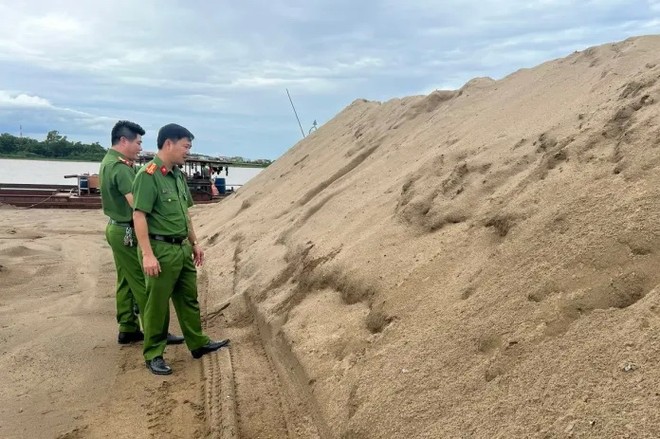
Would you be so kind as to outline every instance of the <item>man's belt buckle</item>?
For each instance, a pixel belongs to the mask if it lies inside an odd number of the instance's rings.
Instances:
[[[186,240],[186,238],[167,236],[160,235],[150,234],[150,238],[163,242],[180,245]]]
[[[109,224],[114,225],[121,227],[132,227],[133,225],[132,221],[130,222],[121,222],[111,219],[109,219]]]

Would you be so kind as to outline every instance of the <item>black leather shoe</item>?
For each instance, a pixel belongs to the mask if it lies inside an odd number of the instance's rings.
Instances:
[[[144,335],[140,330],[135,332],[119,332],[118,337],[118,344],[129,344],[134,342],[143,341],[144,339]]]
[[[174,335],[168,332],[167,337],[167,345],[175,345],[184,343],[185,340],[184,337]]]
[[[191,351],[193,358],[197,359],[208,353],[213,352],[229,344],[229,339],[225,339],[218,341],[211,341],[207,344],[197,349]]]
[[[161,356],[159,356],[149,361],[146,361],[146,365],[149,370],[154,374],[159,375],[168,375],[172,373],[172,369],[169,367]]]

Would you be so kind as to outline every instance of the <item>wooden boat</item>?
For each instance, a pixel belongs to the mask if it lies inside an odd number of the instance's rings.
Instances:
[[[19,184],[0,183],[0,203],[23,208],[55,208],[78,209],[98,209],[102,207],[98,175],[76,174],[63,176],[67,178],[76,178],[77,185]],[[228,167],[233,163],[214,159],[198,158],[190,158],[182,168],[187,177],[187,182],[194,200],[195,204],[208,204],[220,201],[233,193],[235,187],[242,186],[238,184],[227,185],[225,178],[219,177],[222,170],[228,175]],[[152,156],[144,155],[139,158],[138,164],[143,165],[151,160]],[[215,179],[211,180],[214,173]]]
[[[96,193],[87,193],[79,194],[77,186],[73,185],[50,185],[28,184],[14,184],[0,183],[0,203],[11,205],[16,207],[27,208],[58,208],[81,209],[96,209],[101,208],[101,201],[100,194]]]

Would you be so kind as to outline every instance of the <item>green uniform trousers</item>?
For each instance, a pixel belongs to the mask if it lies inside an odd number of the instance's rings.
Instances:
[[[158,276],[146,276],[146,290],[147,298],[143,322],[145,335],[143,352],[145,360],[149,361],[156,357],[163,355],[166,346],[169,317],[169,300],[172,300],[187,347],[191,351],[199,348],[210,342],[209,337],[202,333],[200,311],[197,295],[197,271],[192,258],[192,246],[186,242],[182,245],[166,243],[161,241],[150,240],[154,254],[158,260],[161,270]],[[141,252],[138,252],[141,267],[142,258]]]
[[[108,224],[106,228],[106,238],[112,250],[117,273],[116,290],[116,309],[120,332],[134,332],[140,329],[138,318],[133,311],[136,305],[140,314],[144,315],[147,298],[145,290],[145,280],[141,265],[138,259],[137,241],[133,233],[134,246],[124,246],[124,240],[127,228],[123,226]]]

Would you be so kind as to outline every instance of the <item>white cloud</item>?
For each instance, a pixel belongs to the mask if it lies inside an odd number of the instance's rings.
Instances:
[[[290,116],[284,88],[290,89],[302,114],[323,123],[358,97],[381,100],[436,88],[457,88],[475,76],[498,77],[592,45],[623,39],[637,32],[660,32],[660,0],[589,0],[574,2],[567,0],[531,0],[526,2],[498,0],[372,0],[364,3],[353,0],[273,0],[266,8],[260,0],[236,2],[185,2],[181,0],[154,0],[105,2],[28,0],[21,2],[0,2],[3,25],[0,29],[0,83],[6,91],[0,93],[0,131],[4,124],[15,126],[17,118],[32,118],[44,126],[74,135],[67,127],[88,134],[109,131],[116,118],[135,118],[138,123],[154,128],[176,119],[191,124],[200,145],[207,139],[217,148],[217,127],[222,126],[223,138],[227,138],[227,154],[275,157],[298,139],[296,129],[289,130]],[[251,126],[253,120],[259,120],[258,128]]]
[[[0,90],[0,119],[13,121],[8,125],[13,126],[24,125],[27,129],[32,126],[45,124],[45,131],[56,129],[63,132],[72,129],[81,132],[105,132],[109,123],[114,123],[115,119],[105,116],[100,116],[83,111],[54,105],[47,99],[37,96],[20,93],[11,93],[5,90]]]
[[[46,99],[39,97],[21,93],[19,94],[10,94],[8,91],[0,90],[0,108],[52,108],[51,103]]]
[[[81,22],[72,17],[59,13],[52,13],[41,16],[33,17],[28,17],[19,24],[19,37],[28,37],[43,40],[55,41],[70,40],[83,37],[87,32],[86,26]]]
[[[251,77],[239,78],[233,81],[229,86],[236,88],[273,88],[296,87],[300,90],[322,92],[326,92],[335,88],[330,81],[322,78],[287,78],[265,77],[254,76],[256,77]]]

